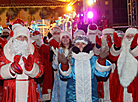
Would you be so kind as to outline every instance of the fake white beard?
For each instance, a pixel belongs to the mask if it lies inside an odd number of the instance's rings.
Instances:
[[[125,38],[124,40],[123,38],[122,45],[122,50],[118,59],[117,63],[118,71],[120,82],[123,87],[128,87],[130,84],[134,79],[137,74],[137,61],[134,57],[134,56],[131,55],[129,51],[131,43],[133,39],[133,37],[129,42],[127,38]]]
[[[28,56],[30,54],[28,44],[26,41],[22,41],[15,39],[14,38],[13,42],[10,47],[11,51],[10,53],[15,55],[19,55],[22,56],[20,55]]]
[[[35,40],[37,45],[40,46],[42,45],[42,41],[40,33],[39,35],[33,36],[32,39]]]

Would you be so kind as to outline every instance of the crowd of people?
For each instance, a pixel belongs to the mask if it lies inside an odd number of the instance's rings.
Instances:
[[[72,35],[70,32],[61,30],[60,27],[56,26],[49,28],[48,34],[44,37],[39,31],[35,22],[31,22],[36,26],[29,27],[25,25],[27,24],[21,19],[16,19],[13,23],[11,29],[7,27],[2,28],[2,31],[0,37],[0,102],[137,102],[138,98],[137,96],[138,92],[138,87],[137,89],[138,81],[137,69],[138,67],[138,47],[137,45],[138,29],[130,27],[124,32],[119,30],[116,30],[109,26],[101,29],[94,23],[89,24],[87,28],[87,34],[82,30],[76,30]]]

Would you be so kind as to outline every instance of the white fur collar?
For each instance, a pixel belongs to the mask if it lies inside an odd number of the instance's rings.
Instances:
[[[72,57],[77,60],[88,60],[94,55],[93,50],[88,53],[84,52],[80,52],[77,54],[73,52],[72,53]]]

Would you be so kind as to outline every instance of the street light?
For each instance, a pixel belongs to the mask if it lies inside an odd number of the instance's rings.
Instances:
[[[72,9],[71,5],[70,7],[69,5],[67,8],[67,11],[71,11]]]

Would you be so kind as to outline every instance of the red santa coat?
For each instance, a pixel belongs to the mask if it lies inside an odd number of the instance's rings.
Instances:
[[[54,80],[53,75],[54,77],[52,67],[52,62],[49,62],[50,56],[50,47],[53,46],[55,48],[57,48],[59,44],[54,38],[53,40],[53,36],[49,41],[49,44],[42,44],[39,50],[39,52],[41,56],[42,62],[44,66],[44,76],[42,88],[42,100],[51,100],[52,91],[53,87],[53,78]]]
[[[40,102],[40,99],[36,83],[34,80],[34,78],[38,78],[39,77],[44,73],[43,70],[43,65],[41,63],[40,56],[38,52],[37,51],[33,51],[34,61],[33,69],[30,71],[25,70],[23,60],[22,62],[22,58],[21,58],[19,63],[23,69],[23,74],[15,74],[15,76],[11,75],[10,70],[10,66],[13,61],[13,57],[15,56],[5,56],[5,54],[4,54],[6,51],[0,53],[0,79],[3,80],[4,80],[3,91],[3,95],[2,102]]]
[[[125,84],[123,84],[123,81],[122,83],[120,76],[119,78],[119,73],[118,69],[119,71],[118,67],[117,67],[114,72],[112,78],[112,80],[110,86],[111,86],[110,89],[110,95],[112,102],[123,102],[127,100],[128,100],[127,102],[133,102],[137,102],[138,98],[137,96],[138,92],[138,87],[137,89],[138,81],[138,75],[134,73],[135,77],[134,75],[132,79],[129,79],[128,84],[128,86],[127,83]],[[116,55],[118,52],[112,49],[111,54],[112,54],[112,58],[113,60],[116,56]],[[136,48],[135,51],[132,52],[137,52],[138,50],[138,48]],[[125,74],[129,77],[130,75],[127,73]],[[133,66],[130,68],[134,68]],[[123,86],[125,85],[127,86]],[[126,78],[128,79],[127,77]]]
[[[113,96],[112,92],[116,91],[112,88],[112,84],[114,83],[113,79],[114,81],[114,76],[113,78],[116,69],[115,68],[117,60],[119,56],[119,54],[121,50],[117,51],[116,52],[114,57],[112,54],[111,55],[113,49],[113,45],[111,48],[111,50],[109,50],[109,54],[107,58],[109,60],[112,62],[112,69],[110,73],[109,77],[105,78],[98,78],[98,90],[99,100],[102,102],[112,102],[111,99],[112,101],[112,96]]]

